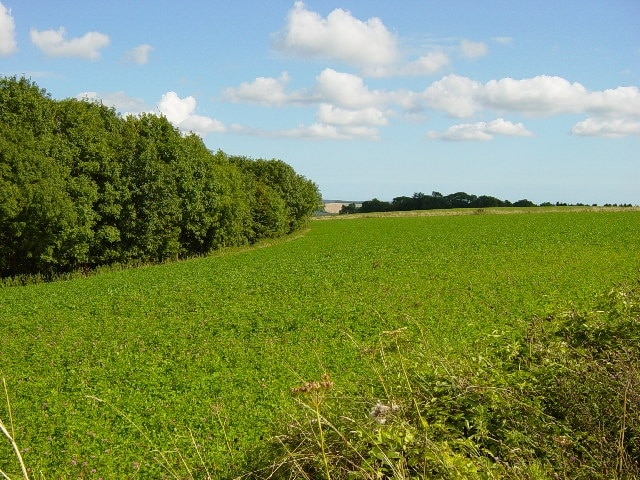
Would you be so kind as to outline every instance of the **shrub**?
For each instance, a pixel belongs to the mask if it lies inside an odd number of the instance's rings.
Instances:
[[[514,343],[498,331],[483,352],[465,360],[433,359],[424,341],[417,341],[405,330],[383,333],[375,347],[363,350],[378,373],[378,380],[367,386],[369,393],[358,396],[342,394],[327,378],[293,389],[300,408],[297,414],[257,458],[271,459],[267,466],[253,463],[250,476],[265,478],[331,478],[338,479],[423,478],[446,479],[463,478],[512,478],[516,479],[569,478],[638,478],[640,471],[640,296],[638,288],[618,287],[599,297],[591,309],[562,312],[543,318],[532,318],[526,335]]]

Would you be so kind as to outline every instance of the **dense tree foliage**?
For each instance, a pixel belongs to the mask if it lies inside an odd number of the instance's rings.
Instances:
[[[545,202],[538,205],[527,199],[523,199],[513,202],[486,195],[477,196],[463,192],[458,192],[447,195],[434,191],[430,196],[421,192],[414,193],[412,197],[404,196],[394,198],[392,202],[382,201],[375,198],[364,202],[359,206],[355,203],[346,204],[342,206],[339,214],[348,214],[378,212],[423,210],[465,208],[475,208],[479,209],[493,207],[517,207],[576,206],[580,207],[588,205],[581,203],[570,204],[562,202]],[[632,207],[632,204],[605,204],[604,207]],[[597,206],[596,203],[590,206]]]
[[[279,160],[252,160],[245,157],[234,156],[229,159],[232,165],[236,166],[248,176],[246,187],[251,194],[252,204],[252,227],[256,235],[269,237],[291,232],[297,230],[306,223],[310,213],[318,210],[322,200],[316,187],[298,174],[287,164]]]
[[[123,117],[102,104],[73,99],[55,100],[33,82],[24,78],[0,77],[0,277],[37,273],[48,275],[113,263],[152,262],[208,252],[219,247],[245,244],[291,232],[302,227],[322,201],[316,185],[279,160],[252,160],[209,151],[199,137],[193,134],[184,136],[163,117],[147,114]]]
[[[394,211],[404,211],[461,208],[480,208],[514,206],[536,206],[533,202],[525,199],[512,203],[507,200],[501,200],[495,197],[485,195],[479,196],[468,194],[464,192],[458,192],[446,195],[434,191],[430,196],[421,192],[415,193],[410,197],[406,196],[396,197],[390,202],[381,201],[375,198],[371,200],[363,202],[359,208],[354,204],[344,205],[339,214],[361,213]]]

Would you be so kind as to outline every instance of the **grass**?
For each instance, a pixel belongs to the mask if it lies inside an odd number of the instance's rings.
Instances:
[[[401,479],[417,478],[442,479],[636,479],[640,473],[640,284],[620,285],[597,297],[585,308],[558,312],[545,318],[532,318],[526,333],[512,343],[494,334],[494,342],[465,359],[434,359],[428,355],[429,345],[415,339],[407,343],[407,329],[381,333],[377,348],[367,356],[376,367],[377,378],[371,382],[377,396],[343,396],[334,382],[312,382],[294,392],[305,395],[298,413],[266,448],[265,458],[272,458],[262,478]],[[368,418],[362,414],[363,404],[372,406]]]
[[[258,249],[234,251],[206,258],[97,275],[63,282],[0,289],[0,333],[2,353],[0,375],[7,379],[17,442],[32,476],[146,478],[167,475],[167,465],[184,478],[231,477],[241,473],[257,448],[274,434],[274,425],[297,406],[289,389],[328,373],[344,394],[372,394],[370,379],[376,377],[376,367],[363,359],[363,351],[376,346],[380,333],[407,327],[418,334],[430,357],[463,358],[495,335],[517,339],[534,315],[543,316],[573,302],[579,306],[616,282],[636,277],[640,260],[640,211],[559,212],[530,215],[484,215],[368,218],[313,222],[308,233]],[[0,445],[0,462],[11,477],[21,471],[10,448]],[[8,412],[0,407],[0,418],[8,418]],[[365,417],[372,406],[362,405]]]

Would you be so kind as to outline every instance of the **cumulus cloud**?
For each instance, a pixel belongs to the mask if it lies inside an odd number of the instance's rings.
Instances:
[[[150,109],[142,99],[138,98],[134,98],[127,95],[122,91],[111,93],[102,94],[97,92],[89,91],[87,92],[82,92],[76,96],[77,99],[103,103],[103,104],[114,108],[123,115],[137,114],[150,111]]]
[[[224,98],[230,101],[237,102],[244,102],[280,106],[287,103],[288,97],[285,91],[285,86],[288,80],[288,74],[283,74],[280,78],[266,77],[258,77],[252,82],[243,82],[237,87],[228,87],[223,93]]]
[[[88,91],[76,95],[76,99],[94,102],[99,102],[114,108],[123,115],[137,115],[145,113],[155,114],[159,112],[166,117],[169,122],[184,132],[193,132],[201,136],[205,136],[209,133],[229,131],[223,123],[210,117],[194,114],[197,104],[196,99],[192,96],[181,98],[173,91],[163,94],[155,109],[151,108],[141,99],[128,96],[122,91],[111,93],[101,93]]]
[[[284,72],[279,78],[263,77],[225,90],[223,97],[229,101],[258,103],[269,106],[281,106],[295,104],[318,104],[316,115],[317,124],[289,131],[306,138],[377,138],[377,134],[366,128],[385,126],[391,117],[422,119],[429,110],[442,112],[454,118],[470,118],[486,111],[493,111],[503,115],[509,113],[527,117],[587,114],[592,118],[576,125],[571,131],[574,135],[595,135],[613,137],[635,134],[640,116],[640,90],[636,87],[621,87],[599,91],[590,91],[579,83],[572,83],[562,77],[544,76],[523,79],[503,78],[482,83],[466,77],[451,74],[433,82],[422,91],[400,90],[389,91],[369,88],[361,76],[326,68],[317,75],[315,84],[311,89],[287,92],[286,87],[291,78]],[[429,137],[449,140],[489,140],[496,135],[511,135],[528,136],[532,134],[521,125],[499,119],[488,123],[466,123],[454,126],[443,133],[431,133]],[[346,126],[365,128],[362,132],[344,131]]]
[[[538,117],[585,113],[594,116],[585,124],[579,124],[571,131],[575,134],[583,135],[587,132],[592,135],[612,136],[633,134],[640,116],[640,90],[636,87],[621,87],[599,91],[590,91],[581,84],[576,82],[572,83],[561,77],[543,75],[519,80],[508,78],[490,81],[484,84],[456,75],[449,75],[433,83],[420,94],[412,97],[414,105],[421,105],[444,112],[453,117],[468,118],[483,110],[492,110],[500,112],[508,112],[531,117]]]
[[[142,44],[128,51],[125,56],[127,60],[137,64],[142,65],[147,64],[149,60],[149,56],[153,48],[151,45],[146,44]]]
[[[443,111],[454,117],[470,117],[482,108],[513,112],[533,116],[546,116],[570,113],[580,113],[596,107],[599,102],[602,110],[609,110],[616,104],[624,104],[623,99],[628,101],[637,95],[637,89],[625,92],[611,91],[606,96],[602,93],[590,94],[585,87],[578,83],[571,83],[562,77],[540,76],[519,80],[508,78],[490,81],[485,84],[457,75],[449,75],[433,83],[423,92],[422,96],[429,107]]]
[[[369,69],[381,65],[392,64],[398,60],[397,40],[394,34],[388,31],[380,19],[375,17],[364,22],[352,16],[349,12],[339,8],[334,10],[325,18],[314,12],[307,10],[302,1],[296,1],[288,16],[286,26],[277,38],[276,46],[287,52],[304,57],[316,57],[337,59]]]
[[[190,114],[184,121],[177,126],[182,130],[196,133],[201,136],[205,136],[209,133],[214,133],[225,132],[226,128],[223,123],[210,117],[193,114]]]
[[[620,138],[629,135],[640,135],[640,121],[617,119],[607,119],[590,118],[577,123],[571,130],[572,135],[585,136],[595,136],[609,138]]]
[[[319,103],[315,123],[277,132],[251,129],[240,126],[231,127],[229,131],[249,135],[276,137],[343,140],[362,139],[375,140],[379,139],[379,133],[376,127],[388,124],[387,114],[375,105],[383,105],[386,101],[386,93],[368,89],[361,77],[327,68],[316,77],[316,84],[312,90],[287,93],[286,84],[291,80],[285,72],[278,78],[260,77],[251,82],[244,83],[237,87],[227,88],[223,93],[223,98],[235,102],[246,102],[279,107],[285,105]],[[184,105],[179,112],[189,111],[190,105]]]
[[[620,87],[597,92],[593,92],[589,94],[588,105],[587,111],[599,115],[607,116],[616,115],[622,115],[636,118],[640,117],[640,89],[634,86],[632,87]]]
[[[352,110],[344,109],[328,104],[321,104],[318,109],[317,114],[318,121],[325,124],[338,125],[360,125],[379,126],[386,125],[388,121],[384,113],[380,110],[374,107],[370,107],[358,110]]]
[[[398,38],[394,33],[390,32],[379,18],[375,17],[363,21],[354,17],[350,12],[339,8],[335,9],[325,18],[315,12],[308,10],[302,1],[296,1],[288,15],[285,27],[275,37],[275,47],[286,53],[305,58],[315,58],[335,60],[356,66],[367,76],[383,77],[397,75],[420,75],[431,74],[438,71],[449,63],[448,57],[443,53],[431,53],[423,56],[416,60],[407,62],[398,46]]]
[[[212,118],[195,114],[196,102],[195,97],[189,96],[181,99],[175,92],[171,91],[162,95],[158,108],[163,115],[175,126],[184,131],[192,131],[202,136],[214,132],[222,132],[226,131],[226,127],[219,121]]]
[[[379,140],[379,133],[376,128],[363,126],[343,126],[329,125],[321,123],[316,123],[308,126],[301,126],[294,129],[277,132],[273,132],[271,136],[307,139],[332,140]]]
[[[486,44],[482,42],[475,42],[463,39],[460,44],[460,48],[463,56],[467,58],[473,59],[478,58],[484,56],[488,53],[488,48]]]
[[[304,91],[286,92],[286,86],[290,80],[290,78],[287,72],[283,72],[279,78],[267,77],[259,77],[251,82],[243,82],[239,86],[226,88],[223,92],[223,98],[227,101],[253,103],[268,106],[282,106],[288,104],[303,104],[311,102],[315,100],[313,95]]]
[[[318,122],[310,125],[303,124],[291,129],[279,130],[275,130],[257,129],[235,124],[229,127],[228,131],[233,133],[252,136],[271,138],[293,138],[309,140],[364,140],[368,141],[375,140],[379,140],[379,133],[377,129],[373,127],[359,126],[347,125],[349,126],[331,125]]]
[[[501,118],[488,122],[479,122],[471,124],[462,124],[451,126],[444,133],[430,132],[427,134],[427,138],[434,139],[440,139],[450,141],[488,141],[493,139],[495,135],[510,136],[518,136],[529,137],[534,135],[524,127],[522,123],[515,124]]]
[[[54,57],[75,57],[96,60],[100,58],[100,49],[109,45],[110,39],[107,35],[97,32],[89,32],[81,37],[65,40],[66,32],[63,26],[57,30],[51,30],[39,31],[32,28],[30,31],[30,37],[33,44],[47,55]]]
[[[424,91],[423,96],[428,106],[434,109],[443,111],[452,116],[457,117],[471,117],[480,107],[477,100],[478,95],[482,88],[481,84],[468,78],[456,75],[448,75],[438,81],[434,82]]]
[[[431,75],[441,70],[450,63],[449,57],[445,54],[441,52],[432,52],[397,68],[398,74],[405,75],[413,75],[417,76],[424,75]]]
[[[499,110],[514,111],[530,115],[552,115],[568,113],[579,113],[588,108],[588,93],[586,88],[579,83],[571,83],[562,77],[542,75],[527,79],[518,80],[507,78],[487,82],[482,89],[481,101],[485,106]]]
[[[319,94],[326,102],[335,104],[342,107],[356,109],[379,105],[386,101],[386,93],[376,90],[370,90],[364,83],[363,79],[356,75],[342,72],[338,72],[330,68],[326,68],[316,77],[317,83],[316,88]]]
[[[174,125],[178,125],[188,118],[193,112],[196,106],[196,100],[193,96],[189,96],[182,99],[178,96],[176,92],[171,91],[162,95],[160,102],[158,104],[158,108],[163,115]]]
[[[0,56],[8,56],[18,51],[17,45],[15,27],[15,23],[10,10],[5,7],[1,2],[0,4]]]
[[[290,79],[289,75],[285,72],[279,78],[267,77],[259,77],[251,82],[245,82],[236,87],[230,87],[225,89],[222,96],[226,101],[252,103],[267,106],[301,105],[316,104],[322,105],[323,115],[328,112],[327,105],[331,104],[335,114],[337,108],[347,111],[367,111],[370,115],[373,111],[382,113],[377,107],[393,101],[392,96],[400,99],[402,95],[378,90],[372,90],[367,87],[363,79],[357,75],[337,71],[326,67],[316,78],[316,83],[311,89],[287,92],[286,86]],[[405,92],[406,97],[411,97],[411,92]]]

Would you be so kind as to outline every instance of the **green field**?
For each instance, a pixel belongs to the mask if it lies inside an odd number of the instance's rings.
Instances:
[[[206,258],[122,271],[114,271],[63,282],[0,289],[0,376],[6,378],[16,439],[35,478],[155,478],[164,471],[154,459],[159,451],[179,450],[197,478],[205,467],[215,476],[237,475],[247,453],[272,433],[292,402],[289,388],[328,372],[342,391],[373,394],[370,366],[361,360],[361,349],[374,345],[381,331],[407,327],[409,332],[423,335],[435,355],[465,356],[496,331],[516,336],[532,316],[583,303],[619,282],[637,280],[640,263],[640,211],[560,212],[509,215],[407,216],[314,221],[306,232],[257,248],[229,251]],[[0,470],[17,474],[18,466],[7,442],[0,444]],[[6,402],[0,402],[0,420],[10,419]],[[179,455],[165,454],[180,468]]]

